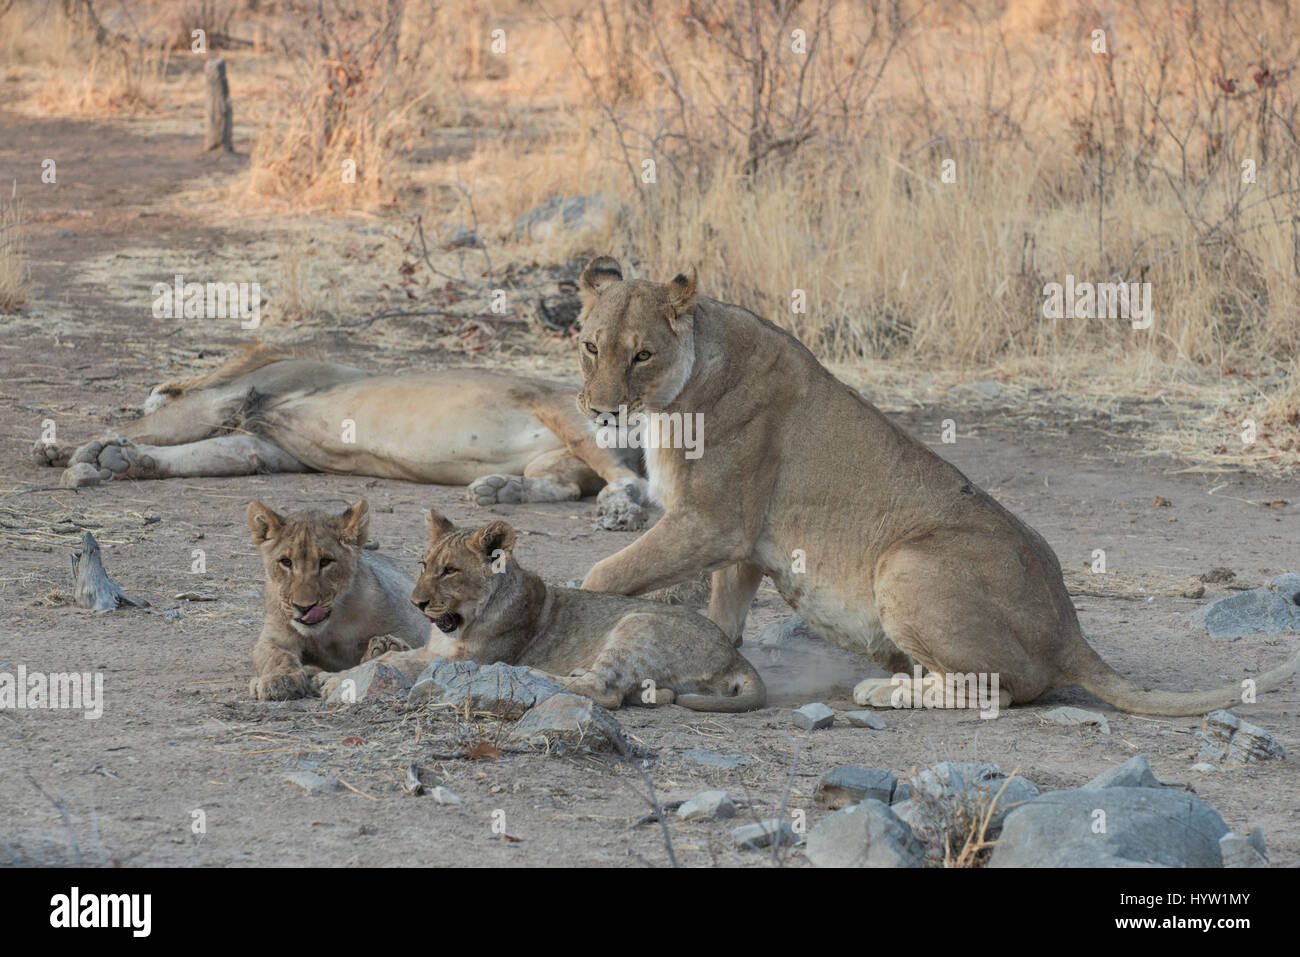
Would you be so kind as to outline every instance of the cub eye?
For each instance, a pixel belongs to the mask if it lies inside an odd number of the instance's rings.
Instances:
[[[284,557],[279,560],[279,564],[283,567],[287,569],[292,569],[292,562],[290,558]]]
[[[584,342],[584,346],[587,352],[591,355],[597,355],[598,350],[594,343],[590,341]]]
[[[452,567],[447,567],[442,570],[439,577],[446,577],[457,574],[459,573],[459,569]]]
[[[334,559],[324,557],[319,560],[319,568],[323,569],[334,563]]]
[[[634,356],[634,362],[643,362],[648,361],[653,354],[646,350],[642,350]]]

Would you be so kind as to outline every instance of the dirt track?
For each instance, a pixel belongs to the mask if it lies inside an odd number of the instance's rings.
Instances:
[[[261,624],[260,568],[241,516],[251,497],[282,507],[334,507],[365,495],[376,511],[371,532],[386,553],[413,563],[423,543],[419,509],[434,503],[459,522],[476,516],[458,489],[325,475],[119,483],[96,489],[17,492],[57,484],[57,472],[26,463],[27,452],[48,417],[64,439],[91,438],[108,422],[130,416],[153,383],[201,368],[242,340],[237,330],[149,318],[147,289],[112,290],[85,279],[78,270],[85,259],[147,247],[170,249],[201,262],[250,238],[156,211],[169,190],[214,172],[213,159],[110,127],[1,117],[0,179],[36,189],[40,170],[30,157],[58,151],[61,184],[30,209],[35,298],[26,316],[0,319],[0,531],[0,670],[103,671],[107,705],[97,722],[73,713],[0,711],[0,861],[148,864],[661,864],[668,858],[659,830],[628,826],[646,810],[637,774],[592,758],[515,756],[474,762],[431,759],[461,732],[449,716],[428,719],[383,706],[331,713],[318,701],[265,705],[248,700],[249,652]],[[1176,473],[1179,465],[1136,456],[1141,436],[1115,436],[1072,420],[1069,410],[1033,429],[999,412],[960,422],[958,443],[938,446],[940,409],[904,415],[902,422],[1043,534],[1061,557],[1087,634],[1117,669],[1165,688],[1197,688],[1236,680],[1278,663],[1295,649],[1295,635],[1212,642],[1187,627],[1198,601],[1174,597],[1199,573],[1227,565],[1246,586],[1300,567],[1300,482]],[[1300,773],[1294,760],[1200,774],[1190,769],[1198,719],[1153,719],[1117,714],[1079,691],[1064,691],[986,722],[973,713],[888,713],[883,733],[837,726],[799,744],[788,707],[819,699],[844,711],[852,683],[877,670],[818,645],[776,661],[752,643],[761,628],[789,612],[768,587],[751,612],[745,649],[770,682],[772,706],[748,716],[701,717],[678,708],[621,711],[623,726],[660,759],[649,769],[662,801],[724,786],[768,817],[790,781],[788,806],[821,817],[810,796],[818,774],[842,763],[902,770],[944,759],[993,761],[1047,788],[1070,787],[1139,752],[1164,782],[1185,782],[1220,811],[1235,832],[1263,827],[1275,866],[1300,860]],[[575,578],[632,536],[591,530],[584,504],[493,509],[525,530],[518,557],[556,583]],[[110,572],[128,592],[149,598],[153,611],[92,615],[69,604],[68,558],[83,525],[93,527]],[[381,339],[296,329],[294,341],[364,365],[449,364],[465,360],[428,349],[393,353]],[[765,863],[765,856],[731,849],[728,824],[672,824],[673,847],[682,863]],[[1293,685],[1239,711],[1300,754],[1300,689]],[[413,760],[464,800],[458,808],[401,793],[402,770]],[[1107,712],[1112,734],[1042,723],[1038,715],[1064,702]],[[306,761],[356,789],[308,797],[282,777]],[[682,758],[695,746],[744,755],[754,763],[736,771],[710,770]],[[1094,549],[1105,548],[1109,573],[1102,582],[1084,571]],[[27,775],[71,814],[71,833]],[[501,809],[513,842],[492,834],[492,812]],[[176,601],[171,596],[189,590],[213,593],[213,602]],[[206,812],[207,834],[191,834],[192,812]],[[190,573],[195,548],[205,550],[206,574]],[[567,363],[555,363],[551,375],[572,379]],[[467,733],[491,738],[490,723]],[[1227,592],[1210,584],[1204,601]],[[1289,500],[1279,509],[1250,503]]]

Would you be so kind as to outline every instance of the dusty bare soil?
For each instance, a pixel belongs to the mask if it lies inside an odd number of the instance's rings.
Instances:
[[[497,722],[374,704],[333,711],[317,700],[264,704],[248,700],[249,654],[261,624],[260,566],[243,521],[244,505],[255,497],[281,508],[338,507],[365,495],[374,509],[372,536],[385,552],[414,566],[424,540],[419,510],[434,504],[459,522],[488,516],[465,502],[462,490],[322,474],[118,483],[77,492],[55,488],[59,473],[26,462],[44,419],[54,419],[61,439],[91,438],[108,423],[130,417],[154,382],[206,368],[244,338],[234,327],[153,320],[144,291],[108,289],[82,272],[85,260],[151,248],[200,264],[262,237],[209,229],[174,209],[158,213],[159,197],[241,160],[200,156],[189,141],[170,142],[96,124],[1,117],[0,181],[38,182],[38,157],[55,148],[67,173],[32,210],[29,240],[36,296],[26,315],[0,319],[0,670],[99,671],[104,675],[105,714],[92,722],[75,712],[0,711],[0,862],[240,865],[666,864],[669,852],[660,828],[634,824],[647,810],[647,776],[661,802],[720,787],[749,804],[741,819],[804,810],[811,826],[824,814],[811,800],[816,778],[828,768],[851,763],[903,772],[944,759],[994,761],[1047,789],[1072,787],[1137,753],[1146,754],[1160,779],[1185,785],[1217,808],[1235,832],[1263,828],[1275,867],[1300,861],[1300,773],[1294,760],[1201,773],[1191,770],[1199,719],[1154,719],[1117,713],[1078,690],[1062,691],[986,722],[975,713],[887,712],[885,732],[837,726],[808,735],[793,728],[789,708],[814,700],[849,711],[853,683],[879,670],[820,644],[776,654],[753,644],[759,630],[790,612],[769,587],[759,593],[746,630],[745,650],[770,683],[770,707],[743,716],[701,716],[676,707],[623,710],[618,718],[650,759],[641,769],[603,757],[504,754],[496,760],[443,760],[438,755],[500,734]],[[1234,681],[1278,663],[1295,650],[1296,635],[1214,641],[1189,629],[1194,608],[1230,587],[1212,583],[1201,601],[1177,597],[1200,573],[1226,565],[1245,586],[1300,567],[1300,480],[1200,473],[1140,454],[1144,437],[1078,417],[1064,405],[1054,417],[1031,420],[996,406],[958,416],[958,442],[938,444],[945,407],[912,409],[901,422],[1041,532],[1060,555],[1086,630],[1107,661],[1159,687],[1189,689]],[[632,539],[630,534],[592,531],[588,503],[494,508],[525,531],[517,557],[553,582],[572,580]],[[408,339],[401,350],[388,349],[379,327],[351,333],[306,326],[291,341],[370,366],[459,364],[466,357]],[[72,605],[68,556],[87,527],[99,538],[110,575],[153,609],[94,615]],[[668,829],[676,859],[687,865],[772,863],[770,856],[731,847],[731,822],[684,824],[672,819]],[[1290,685],[1238,711],[1300,754],[1300,688]],[[402,793],[404,770],[412,761],[463,799],[456,808]],[[1063,703],[1105,711],[1112,733],[1047,724],[1039,715]],[[303,767],[336,776],[348,785],[336,793],[308,796],[282,776]],[[744,756],[750,763],[736,770],[710,769],[684,757],[694,747]],[[1107,575],[1086,570],[1098,548],[1106,550]],[[567,361],[548,359],[551,376],[573,378]],[[175,600],[187,590],[211,594],[213,602]],[[206,572],[191,572],[195,548],[205,552]],[[194,812],[202,810],[207,833],[193,834]],[[162,256],[151,268],[166,278],[172,261]],[[518,368],[537,369],[536,357],[519,357]],[[797,848],[786,863],[807,864]],[[492,830],[503,819],[509,841]]]

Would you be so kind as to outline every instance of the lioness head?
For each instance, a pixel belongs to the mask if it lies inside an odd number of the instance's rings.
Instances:
[[[247,507],[247,518],[254,544],[258,545],[267,578],[268,608],[277,606],[292,628],[303,635],[318,635],[327,628],[335,600],[351,582],[362,549],[367,539],[369,523],[368,503],[362,499],[338,516],[330,516],[314,511],[282,516],[256,500]]]
[[[691,375],[694,363],[694,312],[696,280],[695,269],[665,284],[639,280],[624,280],[620,264],[610,257],[600,257],[587,264],[578,283],[584,304],[579,342],[583,387],[577,399],[580,410],[594,420],[605,413],[617,415],[622,405],[630,412],[661,410],[677,397]]]
[[[474,623],[490,604],[498,588],[516,579],[514,575],[503,574],[514,569],[511,559],[516,539],[515,530],[505,521],[493,521],[476,530],[458,530],[451,521],[434,510],[424,513],[431,543],[421,562],[421,573],[410,599],[440,632],[450,636],[457,635]]]

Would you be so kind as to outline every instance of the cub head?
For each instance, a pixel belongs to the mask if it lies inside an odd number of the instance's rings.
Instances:
[[[331,516],[312,511],[283,516],[256,500],[247,507],[247,519],[253,541],[259,548],[266,575],[268,608],[277,608],[294,630],[303,635],[318,635],[328,627],[334,604],[352,580],[361,551],[367,539],[369,524],[368,502],[361,500],[339,515]]]
[[[676,399],[690,377],[694,365],[695,269],[666,283],[623,279],[621,266],[611,257],[600,257],[587,264],[578,283],[584,304],[579,342],[583,387],[577,399],[580,410],[594,421],[603,414],[617,414],[623,405],[629,413],[660,410]]]
[[[421,560],[421,573],[411,597],[413,603],[444,635],[457,635],[473,624],[485,610],[499,588],[515,576],[506,573],[515,570],[512,554],[517,532],[507,523],[497,519],[476,530],[458,530],[450,520],[432,509],[424,513],[431,544]]]

